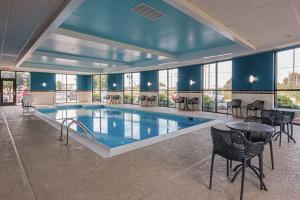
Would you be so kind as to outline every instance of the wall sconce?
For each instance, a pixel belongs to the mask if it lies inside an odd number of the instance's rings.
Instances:
[[[114,88],[115,87],[118,85],[115,83],[112,84]]]
[[[252,83],[257,81],[257,77],[253,75],[250,75],[249,78],[249,82]]]
[[[46,87],[47,85],[46,81],[45,83],[44,81],[42,84],[43,87]]]
[[[115,121],[113,121],[113,126],[115,129],[117,125]]]
[[[195,84],[195,81],[194,80],[190,80],[189,83],[190,87],[191,86]]]
[[[147,82],[147,86],[149,87],[153,84],[151,82]]]

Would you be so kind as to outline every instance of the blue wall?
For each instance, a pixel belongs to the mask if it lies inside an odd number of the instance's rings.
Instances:
[[[140,73],[140,90],[143,91],[147,92],[148,91],[158,91],[158,71],[156,70],[154,71],[144,71]],[[147,85],[148,81],[149,82],[153,84],[150,86]]]
[[[77,90],[82,91],[91,91],[92,89],[92,75],[77,75]]]
[[[123,78],[123,74],[108,74],[108,91],[123,91],[123,84],[124,80]],[[116,87],[113,87],[113,83],[116,83],[117,84]]]
[[[31,78],[30,85],[31,91],[54,91],[56,90],[55,75],[54,73],[45,73],[35,72],[31,72]],[[46,83],[46,85],[44,88],[43,83]]]
[[[201,65],[198,64],[198,65],[183,67],[178,68],[178,91],[200,91],[202,86],[202,82],[201,77],[202,77],[201,72]],[[196,81],[194,85],[190,85],[190,80]]]
[[[268,52],[243,57],[235,58],[233,60],[233,76],[232,89],[236,91],[274,91],[274,70],[275,66],[274,61],[274,52]],[[256,82],[252,83],[249,82],[249,78],[250,74],[256,76],[258,80]]]

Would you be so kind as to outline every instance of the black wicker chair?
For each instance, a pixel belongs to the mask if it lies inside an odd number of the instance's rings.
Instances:
[[[147,106],[146,103],[147,105],[147,100],[146,102],[147,96],[143,95],[139,97],[141,98],[139,99],[141,104],[141,106]]]
[[[265,133],[255,133],[247,134],[247,139],[252,142],[263,142],[266,146],[268,143],[270,147],[270,151],[271,159],[272,169],[274,169],[274,163],[273,150],[272,137],[272,133],[267,133],[263,132]],[[272,110],[262,110],[261,115],[261,117],[249,116],[243,121],[248,122],[252,122],[265,124],[274,127],[273,122],[273,115]]]
[[[254,103],[248,104],[247,107],[246,112],[246,116],[248,116],[248,112],[252,110],[252,112],[253,110],[256,117],[257,115],[257,113],[260,109],[260,111],[263,110],[264,105],[264,101],[259,100],[255,100]]]
[[[293,137],[293,125],[295,117],[295,113],[293,112],[283,112],[283,115],[287,116],[289,119],[289,123],[286,124],[287,128],[288,131],[290,126],[291,129],[291,139],[294,140]],[[278,107],[280,108],[293,109],[293,107],[291,106],[279,105]],[[290,136],[289,138],[288,136],[288,142],[289,140]]]
[[[185,109],[185,97],[179,97],[175,100],[175,104],[178,104],[178,109],[183,110]],[[183,108],[180,106],[183,105]]]
[[[192,110],[198,110],[199,108],[199,98],[195,97],[192,98],[187,100],[189,101],[187,102],[189,106],[190,104],[192,106]],[[196,109],[194,109],[194,106],[196,106]]]
[[[120,104],[120,96],[118,95],[113,95],[111,98],[112,103],[115,104]]]
[[[156,96],[152,95],[154,96],[148,97],[147,98],[147,106],[151,105],[149,106],[155,106],[156,102]]]
[[[233,109],[237,110],[236,111],[236,115],[238,118],[238,108],[240,112],[240,117],[242,117],[241,104],[241,99],[233,99],[232,101],[227,103],[227,116],[228,114],[229,108],[231,108],[231,112],[233,116]]]
[[[111,96],[109,95],[107,95],[103,97],[105,103],[111,103]]]
[[[279,127],[279,131],[278,131],[272,136],[276,138],[275,139],[276,142],[279,137],[279,146],[281,146],[282,137],[282,133],[286,134],[288,137],[288,143],[291,138],[296,144],[296,142],[292,136],[289,131],[289,127],[288,127],[286,132],[284,129],[285,125],[289,126],[288,125],[293,123],[294,117],[294,116],[287,112],[284,112],[276,111],[277,115],[273,122],[275,128],[277,126]]]
[[[240,195],[240,200],[244,199],[243,198],[244,186],[245,174],[245,170],[249,165],[251,159],[257,156],[259,157],[259,166],[260,172],[255,174],[260,178],[260,188],[264,190],[263,177],[263,153],[264,145],[262,142],[254,143],[249,142],[242,134],[238,132],[222,130],[211,127],[211,133],[213,144],[213,149],[211,163],[210,178],[209,189],[213,188],[212,187],[212,182],[214,162],[215,155],[218,155],[222,157],[227,159],[227,177],[229,174],[229,161],[231,160],[241,162],[243,163],[242,172],[241,190]]]

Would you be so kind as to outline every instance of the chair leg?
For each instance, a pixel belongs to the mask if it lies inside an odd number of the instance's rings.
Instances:
[[[242,115],[242,111],[240,106],[240,115],[241,119],[243,116]]]
[[[226,162],[227,162],[226,165],[227,163],[226,175],[229,176],[229,161],[228,158]]]
[[[281,123],[280,127],[279,138],[279,146],[281,146],[281,140],[282,134],[282,130],[283,128]]]
[[[289,128],[289,124],[287,122],[286,126],[287,124],[287,128],[288,138],[288,144],[290,141],[290,137]]]
[[[259,159],[259,167],[260,175],[259,173],[260,185],[260,189],[263,190],[263,154],[262,153],[258,155]]]
[[[243,200],[244,187],[245,175],[246,164],[246,160],[244,160],[243,163],[242,176],[241,185],[240,200]]]
[[[293,123],[289,124],[291,125],[291,135],[293,138]]]
[[[270,147],[270,151],[271,159],[272,169],[274,169],[274,164],[273,151],[272,141],[271,139],[269,143]]]
[[[212,154],[211,163],[210,178],[209,189],[212,189],[212,182],[213,172],[214,162],[215,154],[214,153]]]

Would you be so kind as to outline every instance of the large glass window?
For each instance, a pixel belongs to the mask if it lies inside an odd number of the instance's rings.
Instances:
[[[21,104],[23,96],[29,95],[30,91],[30,73],[28,72],[16,72],[16,102],[17,104]]]
[[[277,52],[276,56],[277,60],[277,68],[276,66],[277,71],[277,75],[276,80],[277,80],[276,87],[277,91],[276,92],[276,102],[277,106],[288,106],[296,109],[300,109],[300,48],[294,48],[296,49],[285,50]],[[296,118],[296,122],[300,124],[300,117],[299,114]]]
[[[175,103],[174,100],[177,94],[177,90],[178,74],[178,69],[171,69],[167,70],[160,70],[159,73],[159,106],[164,106],[175,107]]]
[[[76,75],[72,75],[56,74],[56,103],[73,103],[77,101],[77,77]]]
[[[232,95],[232,61],[223,61],[225,62],[212,63],[203,65],[203,110],[213,112],[221,112],[223,113],[227,111],[227,102],[231,101]]]
[[[125,73],[124,76],[124,103],[127,104],[137,104],[139,103],[140,87],[140,73]]]
[[[93,78],[93,102],[104,102],[104,98],[107,94],[107,75],[94,75]]]

